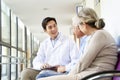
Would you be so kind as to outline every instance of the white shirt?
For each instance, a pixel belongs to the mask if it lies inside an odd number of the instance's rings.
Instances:
[[[73,41],[60,33],[59,34],[58,36],[60,37],[57,37],[54,47],[53,46],[50,38],[49,38],[45,40],[40,44],[40,48],[39,49],[36,57],[34,58],[33,63],[33,68],[39,70],[40,70],[42,65],[45,63],[47,63],[52,66],[56,65],[60,65],[65,66],[67,72],[68,70],[68,73],[71,69],[77,62],[79,58],[79,52],[77,46],[74,41]]]

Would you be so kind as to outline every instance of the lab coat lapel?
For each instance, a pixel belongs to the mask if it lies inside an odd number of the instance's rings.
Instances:
[[[59,40],[58,40],[55,45],[54,48],[55,49],[61,45],[62,45],[62,42]]]
[[[63,42],[63,35],[62,34],[58,34],[60,35],[54,47],[54,49],[55,49],[61,46]]]
[[[52,43],[50,39],[48,39],[48,41],[47,45],[48,45],[50,49],[53,49]]]
[[[49,39],[48,43],[51,49],[53,49],[53,50],[57,48],[62,45],[63,41],[62,43],[63,37],[63,35],[59,34],[60,36],[54,46],[54,48],[50,39]]]
[[[48,40],[47,46],[48,44],[49,48],[50,50],[51,48],[51,50],[56,48],[60,46],[62,43],[63,42],[59,39],[56,43],[54,47],[53,46],[51,40]]]

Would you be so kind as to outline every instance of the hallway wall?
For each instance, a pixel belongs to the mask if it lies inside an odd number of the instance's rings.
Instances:
[[[120,15],[120,11],[119,6],[120,8],[119,0],[101,0],[101,5],[102,3],[101,8],[101,17],[103,17],[105,21],[106,25],[105,29],[109,31],[112,35],[114,37],[120,36],[120,30],[119,32],[120,28],[120,23],[119,25],[120,21],[119,23]]]

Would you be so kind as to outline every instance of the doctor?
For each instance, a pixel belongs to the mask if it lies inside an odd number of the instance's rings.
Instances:
[[[35,79],[35,75],[36,77],[36,79],[43,77],[47,77],[49,76],[65,74],[69,73],[69,72],[74,65],[75,65],[79,58],[79,54],[80,55],[76,45],[75,42],[70,39],[62,34],[63,33],[58,32],[58,29],[56,19],[52,17],[47,17],[43,20],[42,25],[42,26],[44,30],[50,37],[43,41],[40,45],[40,47],[37,53],[37,56],[34,58],[33,63],[33,69],[35,69],[34,71],[30,71],[30,69],[27,69],[27,71],[24,71],[22,72],[22,76],[26,77],[23,75],[26,74],[27,74],[27,77],[26,79],[25,78],[21,80],[36,80]],[[41,71],[39,70],[43,69],[51,67],[52,66],[56,66],[56,71],[50,70],[43,70]],[[29,76],[27,73],[28,73],[30,72],[32,73]],[[26,73],[24,72],[28,72]]]

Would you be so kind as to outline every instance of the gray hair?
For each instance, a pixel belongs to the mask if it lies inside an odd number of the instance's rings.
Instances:
[[[94,10],[90,8],[83,8],[78,14],[79,17],[84,20],[84,22],[92,27],[97,29],[101,29],[104,28],[105,24],[102,18],[99,19],[99,18]]]

